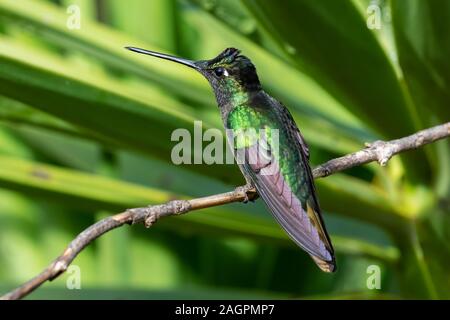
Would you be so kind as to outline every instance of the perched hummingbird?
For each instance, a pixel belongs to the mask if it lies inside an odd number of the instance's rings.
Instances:
[[[275,218],[295,243],[309,254],[322,271],[333,273],[336,269],[334,250],[322,219],[321,212],[316,194],[312,173],[309,164],[309,149],[294,120],[286,107],[263,90],[253,63],[234,48],[228,48],[211,60],[193,61],[169,55],[127,46],[128,50],[176,62],[190,67],[198,71],[208,80],[214,91],[225,128],[233,130],[262,129],[267,133],[253,139],[245,139],[234,146],[235,151],[245,151],[245,161],[239,165],[249,187],[255,188]],[[277,128],[278,140],[278,149],[271,149],[271,140],[267,136]]]

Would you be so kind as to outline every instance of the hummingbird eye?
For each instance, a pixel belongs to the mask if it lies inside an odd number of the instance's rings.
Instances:
[[[229,75],[226,69],[222,67],[219,67],[214,69],[214,72],[217,77],[227,76]]]

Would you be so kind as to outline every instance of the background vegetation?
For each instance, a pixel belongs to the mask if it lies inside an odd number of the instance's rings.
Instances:
[[[57,1],[0,0],[0,290],[5,291],[33,276],[52,260],[78,232],[102,217],[129,207],[160,203],[176,197],[196,197],[229,190],[244,182],[235,165],[172,165],[170,133],[177,127],[193,130],[193,120],[203,120],[205,128],[222,126],[211,90],[202,76],[187,68],[123,50],[124,45],[133,45],[195,59],[211,58],[228,46],[238,47],[255,62],[265,88],[289,107],[310,145],[313,165],[361,148],[366,141],[395,138],[450,120],[450,2],[445,0],[374,1],[360,0],[284,0],[282,6],[278,1],[174,0],[62,0]],[[337,253],[339,272],[331,275],[321,273],[307,255],[290,242],[260,203],[223,206],[161,221],[149,231],[140,226],[117,230],[99,239],[74,261],[81,268],[82,290],[66,290],[67,274],[33,293],[30,298],[302,298],[450,298],[450,220],[450,147],[448,139],[393,159],[385,169],[372,164],[316,181],[320,199]],[[369,265],[381,267],[381,290],[369,290],[366,285]],[[71,3],[81,8],[81,30],[67,28]],[[380,29],[370,30],[366,24],[376,22],[377,7],[380,11]]]

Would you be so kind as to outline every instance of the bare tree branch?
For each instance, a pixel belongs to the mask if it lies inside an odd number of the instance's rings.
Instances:
[[[386,141],[376,141],[372,143],[366,143],[366,148],[339,158],[333,159],[323,164],[316,167],[313,171],[314,178],[318,178],[325,177],[334,173],[371,162],[376,161],[382,166],[385,166],[392,156],[402,152],[418,148],[422,146],[444,138],[450,136],[450,122],[440,125],[420,131],[412,135],[402,138],[385,142]]]
[[[167,216],[183,214],[192,211],[237,202],[243,202],[256,199],[257,195],[256,191],[245,186],[241,186],[230,192],[188,200],[175,200],[159,205],[153,205],[146,207],[129,209],[124,212],[104,219],[88,227],[73,240],[59,257],[55,260],[41,273],[21,286],[1,297],[0,299],[21,299],[33,291],[45,282],[53,280],[65,271],[79,253],[93,241],[107,232],[126,224],[133,225],[141,222],[149,229],[158,219]],[[349,168],[375,161],[379,162],[382,166],[386,165],[390,158],[398,153],[417,148],[433,142],[450,136],[450,122],[420,131],[407,137],[386,142],[382,141],[366,144],[366,148],[351,154],[331,160],[314,168],[313,173],[314,178],[321,178]]]

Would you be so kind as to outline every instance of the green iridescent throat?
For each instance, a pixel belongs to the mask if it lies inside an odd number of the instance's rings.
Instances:
[[[225,86],[227,91],[230,96],[231,103],[233,107],[237,107],[245,104],[249,102],[249,93],[234,79],[230,78],[226,80]]]

